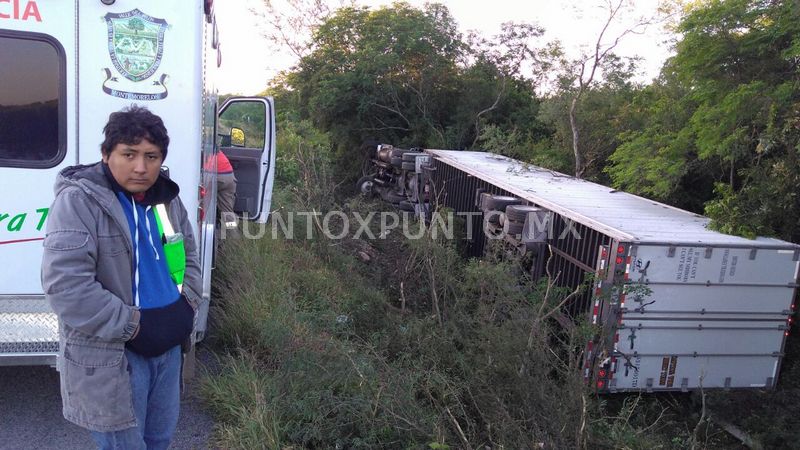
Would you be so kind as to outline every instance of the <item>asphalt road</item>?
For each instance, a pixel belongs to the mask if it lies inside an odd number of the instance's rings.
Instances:
[[[61,404],[58,375],[54,368],[36,366],[34,367],[0,367],[0,449],[19,450],[31,449],[48,450],[92,449],[96,447],[87,431],[64,420],[61,411]],[[176,434],[170,449],[207,449],[213,426],[213,420],[203,409],[196,392],[197,382],[187,384],[187,391],[182,399],[181,414]]]

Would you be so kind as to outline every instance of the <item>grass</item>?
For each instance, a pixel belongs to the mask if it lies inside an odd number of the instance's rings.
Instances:
[[[204,378],[202,391],[216,419],[215,445],[221,448],[630,448],[728,448],[731,442],[712,427],[695,437],[696,419],[687,397],[626,395],[601,398],[589,391],[579,372],[581,345],[594,330],[585,324],[568,331],[557,327],[545,315],[568,292],[547,291],[545,284],[521,280],[514,262],[492,259],[465,261],[451,245],[429,239],[410,241],[393,235],[373,241],[286,240],[280,237],[226,242],[217,264],[211,340],[220,362]],[[346,204],[346,210],[370,210],[378,206],[357,201]],[[358,255],[365,252],[372,256],[367,263]]]

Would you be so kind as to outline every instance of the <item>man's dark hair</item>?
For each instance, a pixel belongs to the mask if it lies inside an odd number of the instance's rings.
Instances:
[[[139,144],[144,138],[161,149],[163,158],[166,159],[170,139],[162,119],[144,107],[134,105],[110,114],[108,122],[103,129],[105,137],[100,149],[104,155],[109,155],[116,145],[120,143],[134,145]]]

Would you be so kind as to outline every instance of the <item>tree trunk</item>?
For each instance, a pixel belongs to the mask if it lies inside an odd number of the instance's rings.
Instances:
[[[579,132],[576,117],[576,108],[579,97],[579,95],[577,95],[572,99],[569,111],[570,126],[571,128],[573,141],[572,143],[575,162],[575,178],[582,178],[583,169],[583,159],[579,149]]]

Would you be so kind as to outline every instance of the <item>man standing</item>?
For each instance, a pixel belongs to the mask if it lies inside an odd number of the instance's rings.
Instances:
[[[227,157],[222,151],[218,151],[213,159],[209,158],[205,165],[204,170],[212,173],[216,170],[217,188],[217,209],[219,216],[220,227],[221,226],[228,230],[237,229],[236,215],[234,209],[237,182],[232,165]]]
[[[55,183],[56,199],[51,207],[44,244],[42,279],[45,295],[59,319],[60,351],[58,362],[64,418],[90,430],[100,449],[167,449],[176,427],[180,402],[181,344],[190,339],[201,286],[196,247],[187,213],[178,196],[179,186],[160,171],[168,152],[169,136],[161,118],[142,107],[133,106],[111,114],[104,129],[105,139],[101,146],[102,161],[90,165],[69,167],[61,171]]]

